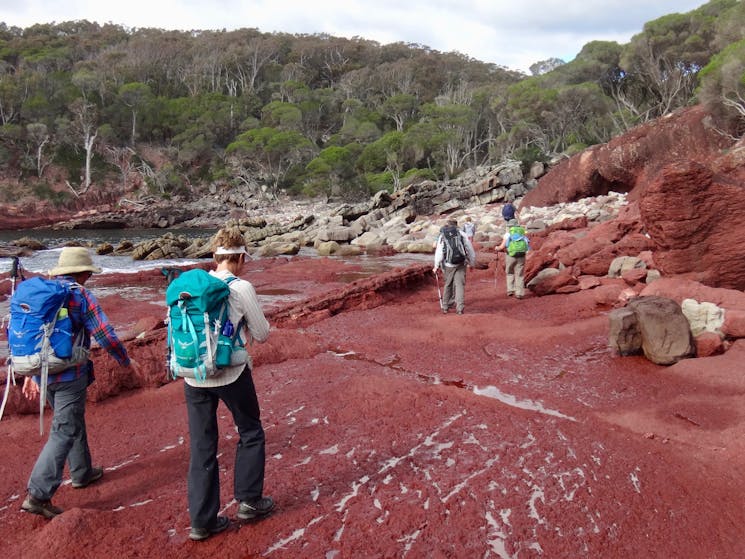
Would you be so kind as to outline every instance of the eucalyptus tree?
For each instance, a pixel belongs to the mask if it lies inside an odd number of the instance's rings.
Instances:
[[[716,19],[715,28],[715,36],[713,40],[716,51],[719,52],[732,43],[737,42],[745,38],[745,2],[734,0],[713,0],[701,9],[713,4],[725,5]]]
[[[50,153],[49,147],[51,139],[51,135],[46,124],[45,123],[30,123],[26,125],[26,135],[29,152],[33,153],[34,165],[37,177],[42,177],[45,169],[53,160],[53,153]]]
[[[259,88],[259,79],[263,69],[278,57],[282,44],[281,38],[270,34],[261,33],[256,28],[248,29],[244,28],[227,33],[229,40],[221,57],[228,74],[228,80],[235,85],[230,88],[237,95],[256,92]]]
[[[346,187],[355,183],[356,172],[354,168],[356,153],[348,147],[336,146],[330,146],[320,151],[305,167],[307,175],[307,188],[313,195],[322,192],[331,196],[339,196],[345,193]]]
[[[634,95],[626,95],[626,104],[645,119],[658,117],[687,104],[692,100],[699,70],[708,63],[709,59],[717,51],[716,38],[718,16],[725,16],[727,11],[737,5],[737,0],[715,0],[685,14],[676,13],[663,16],[645,24],[642,33],[635,35],[624,49],[620,64],[627,77],[640,85],[630,90]]]
[[[82,147],[84,154],[84,166],[80,184],[76,186],[72,185],[69,180],[65,183],[76,197],[86,194],[91,186],[91,163],[94,153],[94,148],[98,133],[98,111],[96,106],[82,98],[78,98],[71,103],[69,109],[72,119],[58,119],[58,125],[60,136],[77,147]]]
[[[20,115],[22,105],[29,94],[28,88],[24,87],[22,79],[11,68],[7,68],[7,72],[0,75],[0,125],[6,125],[12,122],[18,122]]]
[[[303,118],[302,112],[296,104],[292,103],[277,101],[273,101],[262,108],[261,116],[262,122],[265,126],[278,128],[285,130],[301,130]]]
[[[298,102],[302,115],[302,133],[316,144],[321,145],[341,126],[342,119],[341,106],[341,96],[336,90],[329,88],[321,88],[309,91],[307,96]]]
[[[364,147],[357,160],[356,165],[363,173],[378,173],[382,172],[389,173],[392,180],[391,186],[395,189],[400,188],[402,175],[407,169],[407,165],[411,163],[407,158],[405,140],[405,133],[397,131],[390,131],[380,138]]]
[[[421,110],[423,117],[419,122],[411,127],[407,136],[408,142],[419,146],[417,150],[422,153],[428,152],[436,165],[443,170],[447,178],[455,176],[460,171],[464,161],[470,155],[473,148],[473,137],[475,122],[475,112],[469,105],[454,103],[429,103],[422,106]]]
[[[122,103],[130,109],[131,115],[131,124],[130,145],[134,146],[137,138],[137,116],[140,111],[150,103],[153,97],[150,87],[146,84],[136,82],[121,85],[118,92],[118,96]]]
[[[270,182],[270,188],[272,195],[277,196],[280,185],[293,167],[300,165],[311,157],[315,149],[313,143],[298,132],[293,130],[285,130],[269,127],[263,127],[242,132],[233,142],[228,145],[226,152],[237,179],[249,184],[254,173],[258,173],[263,179]]]
[[[706,67],[700,72],[701,84],[699,91],[699,96],[708,109],[722,121],[724,132],[740,138],[745,132],[745,39],[731,44],[722,51],[714,56]]]
[[[533,76],[537,76],[545,74],[554,70],[557,68],[566,64],[564,60],[554,57],[548,59],[540,61],[534,63],[529,66],[529,70]]]
[[[414,95],[403,93],[399,93],[386,98],[381,107],[380,112],[395,123],[396,130],[400,132],[404,131],[406,124],[416,118],[420,104],[419,99]]]

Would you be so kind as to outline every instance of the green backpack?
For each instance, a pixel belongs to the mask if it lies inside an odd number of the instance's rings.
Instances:
[[[168,308],[168,337],[167,342],[169,354],[168,361],[172,376],[192,378],[202,381],[209,377],[220,373],[222,368],[237,364],[232,354],[239,348],[243,350],[243,344],[240,338],[240,324],[235,328],[228,318],[229,284],[238,278],[231,277],[224,281],[200,269],[192,269],[183,273],[172,281],[166,290],[166,301]]]
[[[509,226],[509,235],[507,243],[507,255],[514,257],[525,256],[525,255],[529,249],[529,243],[527,238],[525,235],[525,229],[521,226]]]

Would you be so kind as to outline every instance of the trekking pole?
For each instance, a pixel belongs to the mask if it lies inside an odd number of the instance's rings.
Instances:
[[[498,271],[500,258],[499,257],[499,252],[497,252],[495,262],[494,284],[494,288],[497,289]]]
[[[0,419],[2,419],[9,395],[11,385],[15,385],[15,378],[11,360],[9,355],[6,361],[6,383],[5,390],[0,407]],[[20,263],[18,257],[14,256],[12,260],[11,273],[11,298],[15,291],[16,282],[19,272]],[[8,341],[8,354],[10,355],[9,339]],[[3,328],[5,325],[5,319],[3,319]]]
[[[11,297],[14,293],[17,278],[19,274],[19,265],[20,267],[19,257],[14,256],[12,260],[11,273]]]
[[[439,279],[436,271],[432,270],[435,277],[438,295],[438,302],[441,306],[442,304],[442,296],[439,284]]]

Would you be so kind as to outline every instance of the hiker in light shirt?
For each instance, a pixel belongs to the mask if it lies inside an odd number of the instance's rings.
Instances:
[[[476,266],[476,255],[472,245],[465,233],[457,228],[457,220],[449,219],[441,231],[436,242],[433,271],[437,275],[438,271],[442,268],[444,279],[444,287],[440,301],[441,313],[447,314],[450,306],[455,305],[457,314],[461,315],[464,311],[465,303],[466,268]],[[450,235],[461,240],[458,244],[462,251],[462,262],[454,263],[448,261],[449,256],[453,252],[449,249],[446,238]]]
[[[236,451],[234,476],[234,498],[238,501],[237,518],[244,520],[267,516],[274,508],[273,498],[263,495],[265,464],[265,436],[260,417],[260,409],[252,375],[252,363],[248,355],[248,361],[241,365],[225,367],[220,374],[201,380],[185,378],[184,388],[190,435],[190,461],[188,473],[188,501],[191,526],[190,538],[199,542],[225,530],[231,523],[227,517],[218,515],[220,508],[220,484],[217,454],[219,441],[217,411],[218,404],[221,399],[230,411],[239,435]],[[239,277],[248,257],[243,236],[238,228],[223,228],[213,238],[213,253],[217,268],[209,273],[224,281],[233,276],[240,278],[229,283],[228,319],[238,328],[244,328],[250,338],[263,343],[269,336],[269,325],[262,311],[254,288],[251,283]]]

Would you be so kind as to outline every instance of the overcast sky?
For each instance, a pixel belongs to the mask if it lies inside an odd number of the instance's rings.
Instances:
[[[588,41],[611,40],[623,44],[642,29],[645,22],[670,13],[685,13],[707,2],[699,0],[214,0],[210,2],[192,0],[0,0],[0,20],[10,26],[25,28],[33,24],[79,20],[117,24],[130,28],[154,28],[187,30],[256,28],[263,32],[321,33],[350,38],[355,36],[385,44],[396,42],[415,43],[443,52],[456,51],[479,60],[526,72],[532,63],[554,57],[570,61]]]

